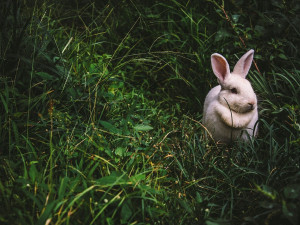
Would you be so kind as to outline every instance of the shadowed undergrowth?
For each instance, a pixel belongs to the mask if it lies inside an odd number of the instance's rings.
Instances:
[[[119,1],[95,2],[91,1],[41,2],[1,1],[0,112],[0,175],[0,220],[1,224],[205,224],[209,225],[232,224],[299,224],[300,175],[299,163],[299,93],[300,89],[299,54],[299,2],[293,1],[288,5],[283,1],[257,2],[231,1],[223,5],[216,1],[169,1],[163,2]],[[249,78],[259,98],[259,137],[247,144],[237,142],[227,147],[207,142],[205,130],[201,123],[203,103],[207,93],[216,83],[210,64],[210,55],[215,52],[223,54],[230,62],[235,60],[248,48],[254,48],[256,66],[252,66]]]

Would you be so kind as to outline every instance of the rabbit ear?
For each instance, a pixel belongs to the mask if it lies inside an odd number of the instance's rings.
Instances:
[[[253,58],[254,52],[254,50],[252,49],[250,50],[242,56],[236,64],[233,70],[233,73],[236,74],[237,74],[244,78],[246,77],[251,66]]]
[[[217,53],[215,53],[211,55],[211,62],[212,68],[214,73],[218,79],[220,83],[223,83],[226,77],[230,75],[230,70],[229,65],[226,59],[221,55]]]

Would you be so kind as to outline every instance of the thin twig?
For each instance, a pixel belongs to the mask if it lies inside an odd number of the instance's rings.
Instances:
[[[223,5],[218,5],[214,0],[213,2],[217,7],[221,9],[224,14],[226,19],[232,28],[239,38],[242,44],[246,49],[247,47],[243,38],[236,32],[234,24],[232,23],[226,11],[224,6],[224,2],[223,1]],[[256,69],[261,76],[261,73],[258,67],[256,62],[255,61],[254,59],[253,62],[253,63]]]

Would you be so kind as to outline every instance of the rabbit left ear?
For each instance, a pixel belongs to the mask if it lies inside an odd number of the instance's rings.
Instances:
[[[226,78],[230,75],[230,72],[229,65],[226,59],[221,55],[217,53],[215,53],[211,55],[211,63],[213,71],[215,75],[220,83],[223,83]]]
[[[236,64],[234,68],[232,73],[239,75],[244,78],[246,77],[251,66],[253,60],[254,50],[252,49],[250,50],[242,56]]]

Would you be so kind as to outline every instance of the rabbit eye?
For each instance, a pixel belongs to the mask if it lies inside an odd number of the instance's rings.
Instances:
[[[237,89],[236,88],[232,88],[231,90],[230,88],[231,93],[236,94],[237,94]]]

